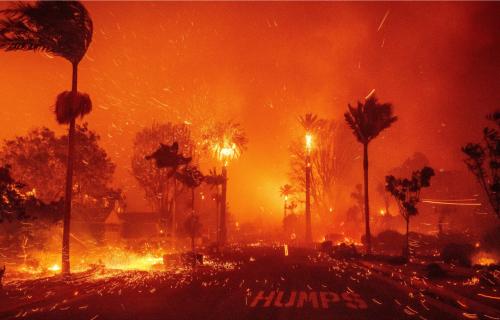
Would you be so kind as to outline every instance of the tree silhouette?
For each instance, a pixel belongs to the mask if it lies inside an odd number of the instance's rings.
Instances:
[[[338,200],[341,195],[342,189],[337,187],[340,183],[347,182],[349,167],[353,165],[353,160],[356,154],[357,145],[349,142],[353,139],[348,128],[337,121],[319,118],[315,127],[314,134],[314,147],[311,151],[310,159],[311,167],[310,187],[311,199],[311,206],[317,210],[323,224],[332,222],[332,212],[336,211]],[[305,193],[306,190],[304,173],[306,168],[306,161],[307,153],[304,147],[304,138],[302,135],[291,142],[289,149],[291,155],[289,177],[295,188],[298,193]]]
[[[196,166],[191,166],[187,165],[183,170],[179,172],[175,172],[175,178],[179,181],[185,186],[191,190],[191,208],[190,227],[189,229],[191,237],[191,243],[192,251],[194,255],[193,260],[194,265],[196,264],[195,243],[195,239],[197,232],[199,222],[199,218],[195,214],[195,189],[200,186],[204,179],[203,175]]]
[[[4,166],[0,167],[0,223],[4,221],[11,221],[15,219],[21,220],[26,218],[26,198],[21,191],[24,186],[25,185],[15,180],[11,175],[11,168],[8,164]]]
[[[25,50],[42,51],[62,57],[70,62],[72,66],[72,87],[71,92],[63,92],[57,97],[56,106],[56,114],[59,124],[69,124],[68,155],[65,200],[65,208],[62,250],[62,274],[70,274],[69,249],[69,244],[73,170],[75,122],[77,116],[83,116],[91,111],[91,103],[88,95],[78,92],[77,87],[77,80],[78,66],[87,51],[92,39],[93,25],[88,12],[80,2],[76,1],[59,2],[53,1],[38,1],[34,3],[17,3],[13,6],[0,12],[6,17],[0,21],[0,48],[10,51]]]
[[[174,176],[177,166],[167,166],[175,163],[165,163],[161,160],[163,152],[170,153],[170,147],[177,148],[177,154],[188,155],[194,154],[195,145],[191,137],[190,127],[185,124],[176,124],[168,122],[164,124],[155,124],[150,127],[145,128],[138,132],[135,137],[133,147],[133,153],[131,163],[132,173],[139,184],[144,191],[146,199],[160,216],[160,225],[164,228],[170,228],[172,238],[174,239],[177,226],[176,211],[176,198],[184,191],[182,185],[178,183]],[[160,158],[159,164],[155,159],[157,154]],[[174,142],[177,142],[177,147],[174,146]]]
[[[292,186],[288,184],[286,184],[280,187],[280,194],[284,199],[284,218],[286,217],[287,209],[288,209],[287,205],[289,198],[294,192],[294,190]]]
[[[36,128],[23,135],[5,141],[0,153],[0,164],[11,164],[11,174],[16,180],[23,181],[25,186],[21,192],[35,192],[37,199],[46,203],[59,202],[63,197],[64,193],[65,169],[67,161],[67,135],[58,136],[51,130],[47,128]],[[75,147],[72,211],[72,219],[88,222],[103,222],[107,218],[114,206],[116,201],[123,203],[123,198],[120,190],[111,187],[116,166],[111,160],[100,144],[100,137],[85,124],[77,125],[75,131],[75,138],[79,142]]]
[[[221,197],[221,192],[220,188],[226,181],[226,177],[222,174],[218,174],[216,168],[214,168],[209,171],[209,174],[204,176],[204,182],[212,187],[216,189],[214,196],[216,203],[216,226],[215,231],[216,229],[217,244],[221,240],[219,239],[220,235],[220,225],[219,218],[220,220]]]
[[[467,156],[465,162],[469,170],[475,175],[491,206],[497,217],[500,218],[500,178],[499,174],[500,162],[500,136],[498,130],[500,126],[500,110],[486,117],[496,123],[497,128],[491,128],[487,127],[483,129],[483,144],[479,143],[469,143],[461,149]]]
[[[240,124],[230,120],[223,122],[217,122],[205,132],[202,135],[203,144],[202,144],[205,151],[210,151],[213,156],[222,163],[222,176],[224,177],[224,181],[222,185],[220,219],[220,231],[219,240],[221,244],[225,244],[227,240],[227,167],[230,161],[238,158],[246,148],[248,141],[247,137]]]
[[[298,120],[303,129],[307,132],[313,132],[317,127],[320,121],[317,115],[311,113],[307,113],[303,116],[299,116]]]
[[[146,156],[145,159],[148,160],[154,159],[158,168],[168,168],[173,169],[174,173],[178,167],[182,165],[186,165],[191,162],[192,158],[190,157],[185,157],[179,153],[179,147],[178,142],[174,142],[171,146],[160,143],[160,148],[158,149],[150,155]]]
[[[308,113],[303,116],[300,116],[298,120],[300,124],[305,131],[305,147],[306,151],[305,162],[305,175],[306,173],[305,182],[305,211],[306,229],[305,236],[307,244],[312,242],[311,214],[311,200],[310,202],[311,194],[311,180],[312,166],[311,161],[312,139],[312,134],[316,129],[318,125],[318,116],[311,113]]]
[[[368,144],[374,139],[385,129],[391,126],[397,119],[393,114],[393,108],[391,103],[379,103],[376,97],[372,94],[364,103],[358,102],[356,107],[352,107],[349,103],[348,110],[344,115],[346,121],[356,138],[363,146],[363,168],[364,172],[365,222],[367,253],[371,254],[370,214],[369,208],[368,167]]]
[[[417,205],[420,200],[420,193],[422,188],[429,187],[431,178],[435,175],[434,170],[430,167],[424,167],[420,170],[414,171],[410,179],[406,178],[397,178],[392,175],[386,176],[386,188],[396,200],[401,214],[406,222],[406,242],[405,256],[408,258],[410,254],[409,235],[409,230],[410,218],[418,213]]]

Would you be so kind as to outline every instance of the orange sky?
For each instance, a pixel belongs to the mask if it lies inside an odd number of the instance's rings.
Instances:
[[[249,137],[248,150],[230,168],[229,200],[232,211],[239,216],[253,217],[257,214],[279,217],[282,213],[278,187],[287,182],[288,160],[287,147],[293,136],[299,133],[296,121],[297,116],[308,111],[343,121],[342,115],[348,103],[361,99],[374,88],[381,101],[391,101],[400,120],[371,145],[372,175],[379,177],[417,151],[425,153],[435,167],[448,169],[463,168],[460,146],[479,135],[485,114],[500,106],[500,3],[261,3],[236,3],[90,2],[86,4],[94,22],[94,38],[87,55],[81,63],[79,88],[91,95],[95,108],[85,121],[102,136],[103,145],[117,165],[116,184],[126,190],[129,208],[133,210],[146,210],[142,193],[129,173],[133,137],[138,130],[155,122],[190,120],[195,125],[207,119],[234,119],[242,124]],[[66,128],[57,125],[50,106],[59,92],[70,88],[70,64],[62,59],[41,53],[0,51],[0,138],[11,138],[41,124],[60,131]],[[360,160],[353,163],[361,171]],[[354,186],[361,176],[353,176]]]

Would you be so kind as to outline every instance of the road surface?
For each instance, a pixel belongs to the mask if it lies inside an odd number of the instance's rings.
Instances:
[[[478,313],[461,310],[448,302],[433,298],[406,285],[405,280],[397,281],[373,271],[355,260],[325,259],[317,257],[317,252],[290,248],[289,256],[285,256],[282,248],[269,248],[257,247],[243,249],[227,255],[219,262],[210,262],[208,266],[198,267],[195,272],[188,268],[154,272],[126,271],[100,271],[78,274],[70,281],[65,282],[57,278],[51,278],[11,283],[6,286],[6,295],[0,305],[0,318],[43,319],[155,319],[196,320],[222,319],[241,320],[293,320],[430,319],[484,318]]]

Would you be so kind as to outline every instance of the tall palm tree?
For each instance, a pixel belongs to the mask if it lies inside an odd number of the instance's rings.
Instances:
[[[389,103],[379,103],[376,97],[372,95],[365,100],[364,103],[358,102],[356,107],[352,107],[349,103],[348,110],[344,115],[346,121],[356,138],[363,146],[363,161],[364,179],[365,221],[367,254],[371,254],[371,240],[369,214],[368,176],[368,144],[380,134],[385,129],[391,126],[397,119],[393,114],[393,106]]]
[[[204,176],[204,182],[212,187],[216,188],[214,196],[216,203],[216,226],[215,230],[216,230],[217,243],[221,242],[220,241],[220,225],[219,221],[220,217],[220,208],[221,200],[220,187],[225,183],[226,179],[222,174],[218,174],[216,168],[214,168],[209,171],[209,174]]]
[[[287,209],[287,205],[288,199],[291,194],[293,194],[293,190],[294,191],[292,186],[288,184],[286,184],[280,187],[280,194],[284,199],[284,218],[286,218]]]
[[[305,207],[306,229],[306,243],[312,243],[311,211],[311,206],[310,202],[311,194],[311,170],[312,172],[311,163],[311,157],[310,157],[312,145],[312,132],[318,127],[319,121],[317,115],[308,112],[305,116],[299,116],[299,122],[305,131],[306,162],[306,198]]]
[[[10,8],[0,11],[5,16],[0,22],[0,48],[9,51],[25,50],[42,51],[62,57],[70,62],[72,66],[72,87],[70,92],[63,92],[57,98],[55,111],[57,120],[60,124],[69,124],[67,173],[65,191],[65,206],[62,251],[62,274],[70,274],[69,251],[69,244],[74,151],[75,141],[75,121],[78,116],[82,117],[91,111],[92,105],[88,96],[77,91],[77,83],[78,65],[85,54],[92,40],[93,26],[92,21],[86,8],[78,1],[57,2],[53,1],[38,1],[34,3],[17,3]]]

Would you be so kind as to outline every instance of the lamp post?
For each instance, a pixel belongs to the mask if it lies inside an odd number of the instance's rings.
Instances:
[[[287,211],[289,208],[288,204],[289,196],[293,193],[293,189],[291,185],[287,184],[286,184],[280,187],[280,193],[284,200],[284,219],[285,219],[287,215]]]
[[[220,148],[219,154],[219,158],[222,163],[222,173],[223,179],[221,197],[220,225],[220,236],[219,238],[221,246],[225,244],[227,240],[227,221],[226,217],[227,201],[227,168],[229,161],[235,157],[236,153],[236,146],[233,144],[225,144],[224,148]]]
[[[305,138],[306,158],[306,166],[305,170],[306,176],[306,195],[305,210],[306,228],[306,232],[305,237],[306,243],[312,243],[311,217],[310,198],[310,194],[311,172],[311,160],[310,156],[312,148],[312,142],[313,138],[310,132],[306,132]]]
[[[287,205],[288,195],[285,195],[284,198],[284,219],[286,218],[287,214]]]

